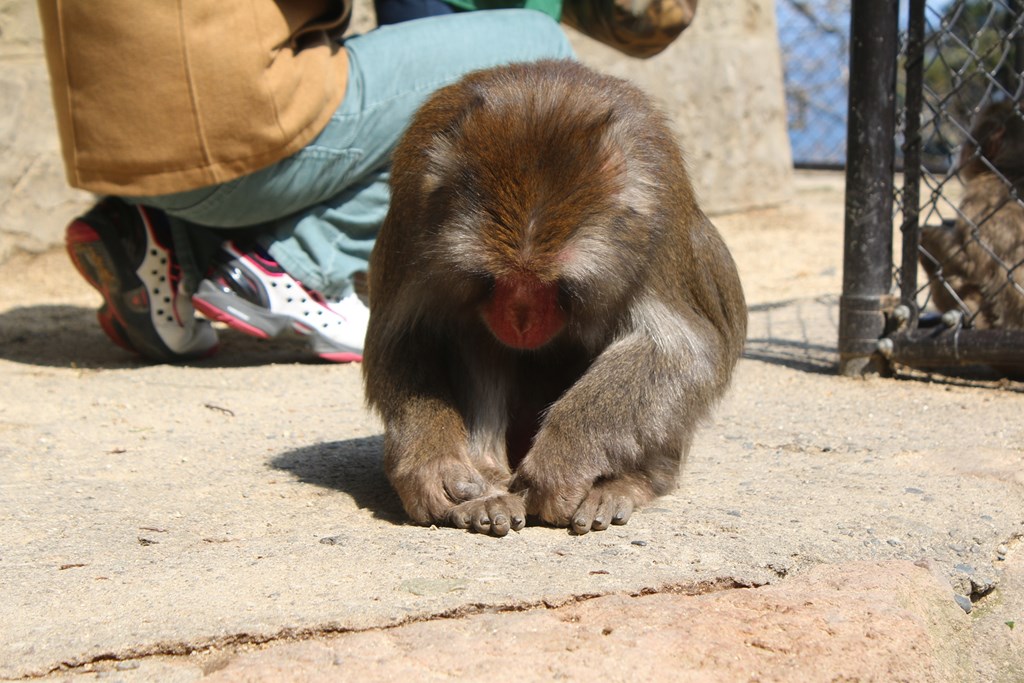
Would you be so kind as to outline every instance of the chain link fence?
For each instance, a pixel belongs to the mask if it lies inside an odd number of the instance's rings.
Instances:
[[[1024,53],[1024,6],[1019,0],[955,1],[942,5],[926,3],[920,23],[920,45],[910,39],[904,42],[901,58],[908,66],[916,62],[918,86],[908,78],[905,102],[921,106],[919,114],[907,106],[897,122],[908,142],[905,185],[897,195],[897,212],[904,217],[903,242],[917,245],[916,255],[907,250],[896,278],[906,298],[914,301],[918,309],[943,314],[942,325],[967,329],[1024,329]],[[920,98],[911,99],[909,87],[920,87]],[[911,151],[917,159],[911,168]]]
[[[840,168],[845,164],[849,50],[850,0],[777,0],[776,11],[785,82],[789,135],[795,166],[805,168]]]
[[[1024,376],[1024,53],[1024,0],[908,0],[905,24],[888,11],[876,9],[877,19],[854,9],[855,43],[876,48],[853,56],[851,111],[857,110],[852,127],[847,192],[847,225],[844,288],[845,317],[840,330],[841,358],[865,354],[872,342],[885,365],[928,368],[986,364],[1003,375]],[[879,55],[873,36],[892,36],[892,53]],[[900,226],[902,243],[894,265],[892,224]],[[897,145],[882,145],[868,139],[891,136]],[[895,92],[895,109],[884,91]],[[903,170],[902,176],[891,177],[894,166]],[[869,330],[881,328],[871,343]]]

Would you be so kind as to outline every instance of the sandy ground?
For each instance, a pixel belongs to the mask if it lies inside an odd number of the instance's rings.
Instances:
[[[186,366],[149,366],[107,342],[95,322],[96,294],[81,282],[62,252],[19,256],[0,268],[0,565],[0,678],[151,680],[538,680],[762,680],[1024,681],[1024,564],[1018,544],[1024,532],[1024,384],[904,372],[895,379],[836,377],[836,327],[842,272],[842,178],[830,173],[799,173],[794,200],[781,207],[714,217],[739,265],[751,311],[749,341],[730,393],[698,440],[677,491],[637,514],[628,525],[581,537],[538,526],[502,539],[408,525],[380,469],[380,425],[363,409],[358,367],[315,363],[300,339],[262,343],[223,329],[220,354]]]

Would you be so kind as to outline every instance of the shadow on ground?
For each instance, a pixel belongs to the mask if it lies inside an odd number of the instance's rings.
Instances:
[[[0,358],[23,364],[42,366],[119,369],[149,366],[150,362],[113,344],[102,331],[96,319],[96,309],[69,305],[36,305],[9,309],[0,313]],[[787,325],[777,334],[753,336],[754,329],[773,332],[780,326],[772,324],[773,315],[786,310],[788,319],[801,313],[793,300],[750,307],[751,319],[762,318],[761,324],[752,324],[752,337],[748,339],[745,357],[806,372],[829,374],[835,372],[836,346],[817,343],[799,332],[806,327]],[[247,367],[277,363],[281,364],[320,362],[308,349],[305,339],[298,337],[282,337],[269,341],[259,340],[222,326],[217,329],[221,343],[219,351],[209,358],[182,364],[199,367]]]
[[[813,300],[792,299],[753,305],[749,306],[749,325],[744,358],[814,374],[832,375],[836,374],[838,361],[836,320],[838,303],[838,297],[821,297]]]
[[[151,366],[151,362],[113,344],[102,331],[97,321],[95,309],[68,305],[37,305],[13,308],[0,313],[0,359],[36,366],[118,369]],[[280,337],[270,341],[260,340],[221,326],[218,330],[220,345],[218,352],[209,358],[181,364],[198,367],[247,367],[272,364],[323,363],[308,348],[306,340],[297,336]]]
[[[101,369],[128,369],[152,366],[151,362],[113,344],[102,331],[96,319],[96,309],[69,305],[35,305],[9,309],[0,313],[0,358],[18,363],[45,367]],[[838,359],[836,323],[839,298],[830,296],[811,300],[787,300],[750,306],[750,331],[743,358],[819,375],[837,374]],[[274,364],[323,363],[309,351],[305,338],[295,335],[263,341],[222,326],[218,330],[221,345],[217,353],[209,358],[181,364],[194,367],[252,367]],[[926,371],[898,368],[896,376],[901,379],[942,383],[958,386],[993,387],[1024,393],[1024,383],[1003,378],[990,368],[948,368]]]
[[[399,524],[408,523],[398,495],[394,493],[384,473],[382,460],[383,448],[383,437],[379,435],[318,444],[285,452],[273,458],[269,463],[275,469],[288,472],[302,482],[346,493],[353,499],[359,508],[370,510],[376,518]]]
[[[748,338],[743,356],[747,359],[778,365],[803,372],[828,375],[836,375],[836,348],[832,347],[776,338]]]
[[[834,376],[838,374],[838,316],[839,298],[832,295],[805,299],[794,299],[751,305],[749,309],[749,331],[743,358],[812,374]],[[936,368],[928,370],[914,369],[900,366],[894,369],[894,377],[899,380],[924,382],[951,386],[996,389],[1024,394],[1024,384],[1017,376],[1008,377],[988,366],[971,366]]]

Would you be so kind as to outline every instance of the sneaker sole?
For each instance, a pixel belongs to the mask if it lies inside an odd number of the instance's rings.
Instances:
[[[274,314],[235,295],[222,292],[208,281],[202,281],[192,300],[196,310],[211,319],[225,324],[248,335],[263,339],[269,339],[277,336],[289,328],[302,335],[310,337],[314,352],[319,357],[325,360],[338,363],[362,362],[362,354],[345,351],[324,350],[317,348],[321,343],[318,334],[308,326],[283,315]]]
[[[144,286],[133,271],[119,267],[118,263],[127,264],[128,258],[121,250],[117,237],[78,218],[68,226],[65,236],[66,247],[71,261],[87,283],[100,293],[105,301],[97,313],[98,321],[105,334],[118,346],[157,361],[171,362],[204,358],[216,352],[217,345],[194,353],[184,354],[176,353],[167,347],[152,328],[147,294]],[[143,300],[131,301],[141,296]]]
[[[128,339],[126,332],[113,315],[108,304],[105,302],[97,312],[97,319],[102,329],[109,338],[117,345],[131,352],[137,353],[137,351]]]

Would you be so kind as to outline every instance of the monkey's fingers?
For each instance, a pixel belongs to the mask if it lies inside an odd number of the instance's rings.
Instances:
[[[615,507],[611,515],[611,523],[615,525],[623,525],[628,522],[634,510],[634,501],[627,499],[621,499],[616,502]]]
[[[448,515],[449,523],[458,528],[471,529],[479,533],[487,533],[500,537],[505,536],[510,529],[517,531],[525,527],[525,504],[521,496],[510,494],[501,494],[494,496],[468,501],[453,508]]]
[[[582,535],[591,530],[599,531],[607,529],[610,524],[621,525],[627,523],[635,507],[635,502],[627,495],[619,494],[597,485],[588,495],[573,515],[570,526],[573,533]]]

